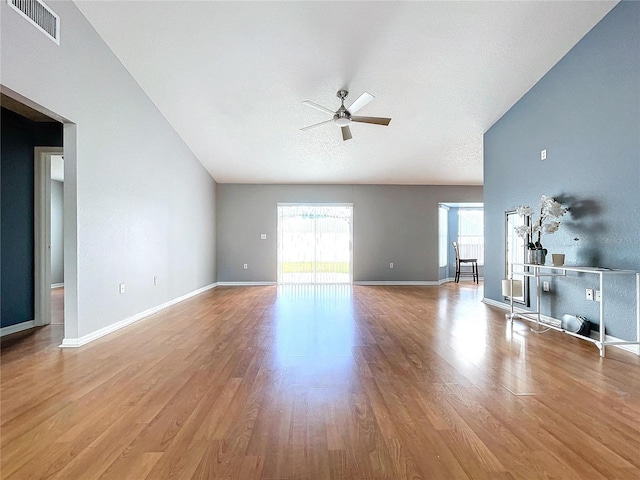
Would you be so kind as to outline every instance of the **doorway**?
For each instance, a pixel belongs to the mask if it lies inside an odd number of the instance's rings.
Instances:
[[[51,173],[50,177],[51,187],[50,213],[51,217],[50,226],[51,231],[50,240],[51,284],[51,324],[64,324],[64,231],[63,227],[64,223],[64,159],[62,155],[51,155]]]
[[[483,279],[484,273],[484,203],[466,202],[447,202],[439,204],[439,278],[440,282],[454,281],[456,274],[456,259],[452,242],[457,242],[460,258],[477,259],[479,277]]]
[[[74,339],[78,337],[77,258],[77,127],[65,118],[0,85],[0,101],[2,107],[2,152],[0,164],[2,172],[2,263],[2,304],[0,336],[8,335],[51,323],[52,294],[51,261],[51,159],[64,153],[63,222],[64,254],[62,259],[65,279],[56,306],[64,316],[64,335],[59,327],[63,346],[78,346],[62,337]],[[20,214],[4,215],[6,208],[18,205],[22,210]],[[18,219],[20,224],[5,229],[5,222]],[[5,201],[11,192],[19,196],[11,201]]]
[[[279,284],[352,284],[353,272],[352,266],[353,208],[352,204],[278,204],[278,227],[277,278]]]
[[[35,326],[42,326],[52,323],[52,303],[56,310],[55,323],[64,324],[63,308],[64,300],[64,289],[53,292],[54,285],[62,288],[63,282],[61,280],[63,265],[62,251],[63,247],[63,189],[64,169],[62,157],[63,151],[62,147],[34,147],[34,244],[35,276],[34,280],[35,314]],[[55,267],[55,275],[52,275],[52,267]]]

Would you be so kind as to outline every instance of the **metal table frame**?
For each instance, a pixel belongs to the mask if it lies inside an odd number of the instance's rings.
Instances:
[[[515,317],[537,322],[537,328],[534,332],[542,333],[551,329],[563,332],[594,343],[599,349],[601,358],[605,356],[607,346],[635,345],[640,346],[640,273],[630,270],[623,270],[592,267],[564,266],[558,267],[525,263],[523,264],[513,263],[508,276],[510,282],[511,292],[513,292],[513,267],[522,267],[522,271],[514,272],[525,277],[535,278],[536,284],[536,311],[525,311],[515,312],[514,307],[513,296],[510,294],[510,312],[508,316],[511,323]],[[567,272],[594,274],[598,275],[600,296],[599,307],[599,334],[597,338],[587,337],[562,329],[561,326],[557,326],[541,320],[540,304],[541,300],[541,284],[540,279],[544,277],[567,277]],[[605,303],[604,279],[605,275],[635,275],[636,279],[636,341],[619,340],[615,341],[607,341],[605,330],[605,313],[604,309]],[[544,328],[540,329],[541,324]],[[638,353],[640,356],[640,347]]]

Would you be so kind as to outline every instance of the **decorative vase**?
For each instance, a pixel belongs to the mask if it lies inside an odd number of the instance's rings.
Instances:
[[[528,253],[529,253],[528,263],[536,265],[544,265],[546,261],[546,256],[547,250],[542,248],[543,249],[530,249]]]
[[[565,258],[565,254],[552,254],[552,262],[554,266],[558,266],[559,267],[564,265]]]

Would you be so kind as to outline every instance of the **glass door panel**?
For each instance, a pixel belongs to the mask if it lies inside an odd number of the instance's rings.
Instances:
[[[278,205],[278,283],[352,283],[352,205]]]

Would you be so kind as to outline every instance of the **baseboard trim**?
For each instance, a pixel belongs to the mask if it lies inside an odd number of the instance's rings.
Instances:
[[[64,287],[64,283],[55,283],[57,284],[52,284],[51,287],[53,289],[60,288]]]
[[[498,308],[502,310],[509,310],[511,309],[511,305],[507,303],[503,302],[500,302],[491,298],[484,297],[481,302],[484,303],[492,307],[494,307]],[[518,307],[514,305],[513,309],[517,312],[524,312],[527,311],[523,308],[518,308]]]
[[[640,355],[640,346],[636,345],[609,345],[608,348],[615,347],[632,353],[638,355]],[[611,336],[610,335],[606,335],[606,342],[610,342],[625,341]]]
[[[449,282],[453,282],[454,278],[450,277],[448,278],[436,281],[354,281],[352,285],[369,286],[438,286]],[[217,286],[265,286],[278,285],[278,282],[218,282]],[[295,285],[294,283],[289,285]]]
[[[354,281],[353,283],[354,285],[369,286],[436,286],[440,285],[440,281]]]
[[[451,282],[455,282],[455,277],[449,277],[439,281],[439,284],[449,283]],[[466,279],[461,278],[458,283],[475,283],[475,281],[471,278],[464,278]],[[478,282],[484,281],[484,277],[478,277]]]
[[[144,311],[91,333],[78,338],[64,338],[60,348],[77,348],[134,323],[161,311],[169,307],[214,288],[219,284],[213,283],[196,290]]]
[[[493,300],[494,299],[483,298],[482,302],[490,306],[496,307],[506,311],[510,311],[510,304]],[[608,345],[609,348],[613,347],[622,349],[640,356],[640,345]],[[542,322],[559,327],[562,322],[558,319],[544,315],[540,315]],[[624,340],[618,338],[610,335],[605,335],[605,342],[619,342]],[[514,312],[519,313],[527,313],[526,309],[514,306]],[[598,332],[592,332],[592,338],[597,338]]]
[[[0,337],[1,337],[36,327],[35,320],[32,320],[24,322],[0,328]]]

